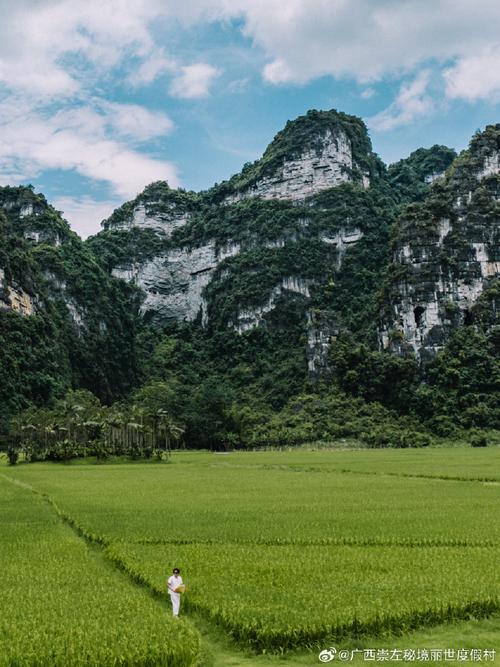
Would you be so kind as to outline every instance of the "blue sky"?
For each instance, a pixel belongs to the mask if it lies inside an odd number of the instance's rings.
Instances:
[[[289,120],[312,108],[340,110],[363,117],[369,128],[374,148],[387,163],[397,160],[419,147],[440,143],[462,150],[475,130],[500,119],[500,2],[486,0],[183,0],[0,0],[0,184],[32,183],[61,211],[82,237],[98,231],[100,221],[151,181],[163,179],[188,189],[202,190],[240,170],[243,163],[258,158],[277,131]]]

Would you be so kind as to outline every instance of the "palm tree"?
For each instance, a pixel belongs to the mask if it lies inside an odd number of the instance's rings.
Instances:
[[[168,459],[171,454],[171,442],[178,442],[185,430],[177,423],[173,419],[167,410],[159,409],[156,413],[155,417],[158,419],[158,430],[164,434],[164,449],[167,455]]]

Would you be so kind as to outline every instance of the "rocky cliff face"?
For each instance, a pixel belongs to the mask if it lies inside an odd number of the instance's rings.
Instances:
[[[238,202],[247,197],[258,197],[264,199],[301,200],[327,189],[353,180],[353,153],[351,141],[343,130],[338,130],[335,135],[331,130],[327,130],[324,134],[318,137],[316,148],[306,147],[302,153],[295,159],[284,159],[273,174],[264,176],[246,188],[226,197],[226,203]],[[361,181],[364,187],[369,187],[369,173],[361,173]]]
[[[381,329],[381,345],[399,353],[412,350],[424,358],[435,355],[444,345],[451,331],[460,325],[471,325],[474,321],[474,310],[479,298],[500,275],[500,171],[499,167],[500,125],[486,127],[484,132],[475,136],[468,151],[464,152],[453,164],[444,177],[436,180],[423,204],[411,206],[403,216],[395,245],[391,269],[392,277],[388,291],[385,321]]]
[[[22,289],[22,287],[14,281],[9,281],[6,277],[4,269],[0,269],[0,309],[13,311],[23,316],[28,316],[35,313],[35,300],[32,296]]]
[[[0,192],[0,341],[2,345],[0,356],[0,417],[29,403],[49,401],[66,388],[76,385],[90,388],[107,400],[125,390],[135,372],[132,341],[138,320],[138,299],[132,288],[108,275],[89,250],[45,198],[30,187],[1,187]]]
[[[134,282],[146,295],[141,309],[144,315],[158,322],[191,321],[200,316],[205,324],[209,317],[206,292],[211,281],[224,281],[224,262],[238,255],[257,255],[267,249],[278,256],[312,239],[325,246],[334,269],[339,270],[346,251],[363,236],[363,232],[347,220],[317,229],[310,225],[309,205],[305,206],[300,221],[290,207],[326,190],[351,183],[365,189],[380,166],[372,152],[366,129],[359,119],[333,112],[313,112],[292,122],[275,138],[261,159],[227,182],[199,195],[170,190],[166,184],[158,183],[148,187],[138,198],[119,209],[103,225],[105,234],[139,232],[144,248],[132,258],[125,255],[110,265],[112,275]],[[254,303],[243,300],[228,319],[227,324],[242,332],[260,324],[282,294],[294,293],[310,299],[309,286],[315,281],[302,273],[282,271]],[[225,235],[220,235],[224,214],[219,210],[232,207],[254,198],[264,201],[281,201],[285,207],[280,215],[289,215],[294,229],[279,229],[267,239],[265,229],[253,229],[246,238],[240,239],[237,219],[239,208],[234,209],[235,226]],[[221,217],[221,224],[207,232],[207,218],[211,220]],[[269,209],[268,218],[275,217],[275,209]],[[146,236],[146,232],[154,233],[154,239]]]
[[[302,317],[308,367],[314,375],[327,369],[330,340],[342,330],[361,332],[366,342],[402,354],[412,351],[424,358],[440,350],[452,329],[473,319],[473,306],[498,273],[498,128],[490,128],[473,140],[470,150],[459,156],[443,145],[419,150],[385,170],[372,150],[364,125],[357,118],[333,112],[311,112],[288,124],[275,138],[259,161],[245,166],[240,174],[202,194],[170,189],[166,183],[154,183],[133,201],[118,209],[103,225],[103,232],[89,242],[112,274],[138,286],[144,295],[141,311],[145,319],[161,325],[198,320],[205,328],[231,328],[240,334],[277,324],[287,303],[295,303]],[[375,305],[386,265],[390,265],[381,321],[377,330]],[[406,202],[414,202],[401,217],[390,261],[389,228]]]
[[[288,297],[301,299],[304,305],[315,305],[310,291],[328,275],[340,270],[346,254],[364,235],[364,231],[341,215],[339,220],[331,220],[314,207],[314,196],[335,187],[351,184],[361,190],[367,188],[380,166],[372,152],[366,129],[359,119],[335,112],[313,112],[292,122],[274,139],[261,160],[244,168],[241,174],[205,193],[198,194],[172,190],[164,183],[151,184],[135,201],[126,204],[103,223],[104,232],[91,242],[100,250],[106,237],[129,247],[134,233],[134,248],[109,263],[112,275],[134,283],[145,293],[141,311],[146,319],[162,324],[199,319],[205,325],[216,321],[241,333],[266,323],[268,315]],[[216,306],[217,295],[222,292],[231,293],[240,281],[240,266],[245,273],[245,283],[236,299],[228,298],[233,307]],[[248,217],[245,201],[256,200],[264,202],[256,215],[262,217],[262,225],[241,221]],[[312,244],[319,247],[320,261],[326,263],[323,277],[318,266],[307,265],[307,250]],[[264,280],[258,268],[262,261],[275,266],[270,276]],[[226,216],[233,216],[231,228],[224,223]],[[315,367],[315,355],[311,355],[310,367]],[[269,233],[270,220],[277,227]],[[304,313],[304,326],[311,319]],[[273,207],[275,202],[283,203],[281,208]]]

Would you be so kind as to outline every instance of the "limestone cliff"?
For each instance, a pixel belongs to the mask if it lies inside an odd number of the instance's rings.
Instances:
[[[500,276],[500,171],[499,167],[500,125],[494,125],[474,137],[468,151],[464,151],[454,162],[443,177],[436,180],[423,204],[409,206],[401,219],[393,253],[384,319],[381,331],[381,345],[403,354],[410,349],[416,352],[423,358],[433,355],[443,347],[451,331],[460,325],[471,325],[474,321],[474,310],[480,296]]]
[[[287,124],[258,160],[227,181],[201,194],[170,189],[166,183],[155,183],[104,221],[102,232],[88,242],[112,275],[137,285],[144,295],[141,311],[145,319],[161,325],[199,320],[202,325],[217,330],[230,327],[242,335],[257,327],[275,326],[290,302],[300,310],[309,370],[315,374],[327,368],[330,341],[339,331],[350,330],[368,343],[403,354],[413,351],[424,357],[443,347],[450,331],[473,318],[473,305],[498,273],[498,218],[496,212],[498,169],[497,128],[489,128],[473,140],[470,150],[457,157],[454,151],[444,146],[420,149],[386,170],[373,151],[362,120],[337,112],[311,112]],[[412,202],[399,219],[391,256],[390,228],[408,202]],[[376,322],[386,272],[381,323]]]
[[[338,129],[335,134],[328,128],[323,134],[318,136],[316,147],[304,147],[303,152],[295,158],[291,159],[284,158],[282,163],[278,165],[275,172],[269,175],[264,175],[253,183],[226,198],[226,203],[233,203],[252,196],[268,199],[300,200],[324,190],[353,180],[353,154],[351,141],[342,129]],[[361,172],[361,182],[366,188],[369,184],[369,174]]]
[[[0,187],[0,376],[0,418],[28,404],[49,401],[69,387],[77,385],[89,388],[106,400],[124,393],[135,374],[132,342],[138,322],[138,297],[133,288],[107,274],[89,250],[45,198],[30,187]]]
[[[102,254],[104,244],[127,247],[127,253],[116,250],[114,259],[106,263],[113,275],[134,282],[146,295],[141,309],[145,316],[158,322],[191,321],[198,317],[206,324],[210,316],[207,294],[212,281],[227,285],[235,267],[228,260],[237,256],[254,257],[264,252],[275,258],[296,252],[303,244],[318,243],[327,262],[324,275],[340,268],[347,250],[364,236],[362,229],[347,218],[330,220],[315,207],[313,197],[334,187],[350,185],[364,190],[381,170],[380,161],[372,152],[366,129],[359,119],[335,111],[312,112],[291,122],[277,135],[260,160],[244,167],[241,173],[206,192],[198,194],[172,190],[162,183],[152,184],[139,196],[116,211],[103,225],[103,233],[89,242]],[[317,282],[315,270],[296,261],[282,268],[255,298],[242,297],[225,322],[241,333],[263,322],[281,294],[296,294],[308,301],[311,295],[308,287]],[[243,203],[251,198],[264,202],[256,214],[262,225],[247,223],[248,211]],[[279,217],[271,234],[265,226]],[[226,217],[232,217],[232,227],[225,225]],[[261,282],[258,274],[254,272],[255,282]]]

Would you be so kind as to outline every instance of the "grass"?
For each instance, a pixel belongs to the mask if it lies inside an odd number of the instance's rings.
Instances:
[[[185,622],[177,623],[168,614],[168,610],[154,601],[148,592],[132,586],[99,554],[92,550],[58,519],[46,502],[23,488],[11,484],[0,476],[0,503],[3,519],[2,523],[0,597],[2,601],[2,613],[0,617],[0,665],[22,667],[30,665],[89,665],[99,667],[106,665],[169,665],[178,667],[197,664],[200,648],[198,634]]]
[[[228,456],[189,453],[176,455],[174,464],[82,466],[65,466],[50,464],[24,465],[15,470],[16,476],[48,494],[79,523],[100,535],[131,541],[228,542],[270,544],[290,543],[305,544],[393,544],[480,545],[500,543],[500,520],[499,487],[494,483],[469,483],[442,479],[437,475],[494,477],[500,461],[497,448],[489,450],[456,450],[465,455],[460,468],[446,466],[442,450],[433,450],[440,460],[426,462],[424,452],[390,452],[382,451],[338,452],[282,452],[232,454]],[[433,477],[407,477],[408,473]],[[476,463],[476,471],[471,470],[469,461]],[[353,469],[355,473],[344,473],[344,469]]]
[[[366,450],[217,453],[175,452],[172,463],[86,465],[34,464],[3,469],[8,476],[45,494],[80,533],[105,545],[99,555],[85,547],[85,552],[119,578],[113,600],[105,598],[110,610],[133,589],[149,596],[148,605],[161,606],[166,573],[175,565],[180,566],[190,589],[182,604],[193,639],[204,665],[317,664],[319,648],[334,645],[340,648],[426,648],[432,643],[443,648],[498,648],[498,638],[500,522],[500,447],[482,449]],[[37,535],[43,528],[36,522],[28,528],[13,514],[11,522],[19,534]],[[50,548],[59,547],[69,563],[76,560],[66,541],[54,534]],[[29,503],[40,504],[54,518],[54,508],[25,489],[16,489]],[[81,546],[83,542],[66,526],[58,526]],[[17,582],[11,578],[9,586],[23,590],[24,576]],[[52,595],[48,605],[56,605],[59,593]],[[268,655],[270,651],[285,652],[284,657]],[[142,647],[140,631],[133,640]]]
[[[165,563],[176,563],[190,575],[190,592],[186,597],[190,607],[202,612],[237,641],[260,651],[283,651],[324,641],[338,641],[350,636],[376,635],[386,631],[408,631],[420,626],[475,615],[483,616],[500,609],[500,582],[497,577],[500,548],[431,547],[427,548],[395,547],[310,547],[282,546],[173,544],[157,546],[121,544],[110,547],[109,556],[134,576],[141,577],[154,590],[161,591],[164,586]]]

